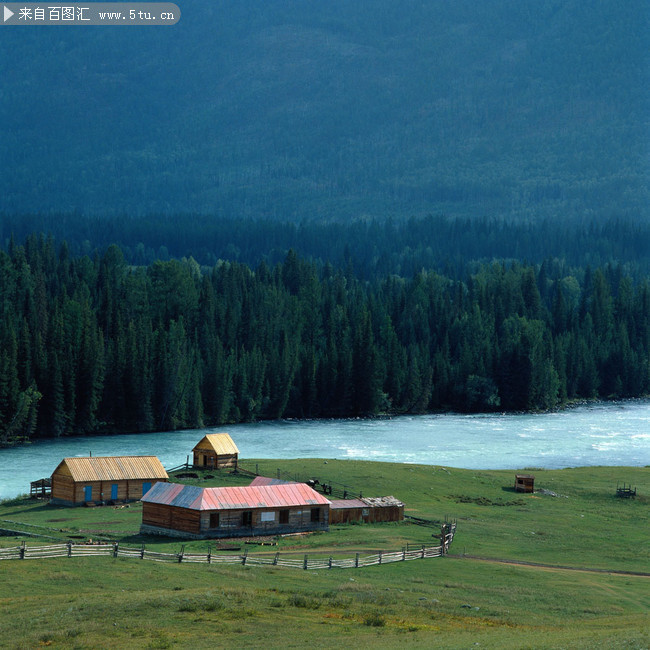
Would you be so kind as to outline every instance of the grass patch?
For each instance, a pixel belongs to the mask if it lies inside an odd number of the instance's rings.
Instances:
[[[585,568],[650,573],[650,560],[644,523],[649,518],[650,468],[583,468],[549,471],[535,470],[536,486],[562,496],[509,494],[515,472],[461,470],[426,466],[300,459],[292,461],[259,461],[260,471],[273,476],[279,463],[284,470],[359,487],[368,497],[391,494],[406,502],[408,514],[433,519],[458,518],[458,532],[448,557],[361,569],[304,571],[281,568],[191,564],[168,564],[111,557],[2,562],[3,584],[12,586],[0,595],[0,623],[5,647],[110,648],[203,648],[240,645],[288,648],[317,643],[318,647],[338,647],[354,641],[355,647],[392,648],[396,646],[450,648],[479,646],[499,648],[648,648],[649,577],[498,563],[467,557],[472,556]],[[130,508],[56,508],[28,500],[16,499],[0,504],[0,527],[18,526],[64,540],[73,534],[118,541],[167,552],[179,552],[181,541],[138,535],[142,506],[132,503]],[[248,553],[311,555],[322,557],[398,549],[407,544],[430,544],[432,529],[401,523],[335,527],[328,533],[282,538],[277,547],[249,546]],[[624,501],[615,497],[616,482],[624,480],[638,487],[638,498]],[[205,552],[212,541],[186,542],[185,552]],[[16,546],[22,538],[0,537],[0,546]],[[199,478],[202,484],[220,484],[218,474],[213,479]]]

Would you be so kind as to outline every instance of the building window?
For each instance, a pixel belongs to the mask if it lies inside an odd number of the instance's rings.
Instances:
[[[280,510],[279,513],[279,523],[282,524],[288,524],[289,522],[289,511],[290,510],[286,509],[284,510]]]
[[[218,528],[220,524],[220,513],[216,512],[218,513],[211,513],[210,516],[210,528]]]
[[[247,527],[253,526],[252,525],[252,511],[245,511],[243,512],[242,513],[242,526]]]
[[[320,520],[320,508],[312,508],[311,511],[311,522],[319,522]]]

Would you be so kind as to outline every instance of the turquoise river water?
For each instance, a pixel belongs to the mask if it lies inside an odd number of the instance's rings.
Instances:
[[[426,464],[477,469],[559,468],[581,466],[650,466],[650,400],[635,400],[618,402],[589,404],[557,412],[537,414],[480,414],[476,415],[444,414],[364,420],[279,421],[232,425],[197,430],[87,437],[71,437],[36,442],[22,447],[0,449],[0,500],[28,492],[30,481],[49,476],[64,457],[94,455],[157,455],[167,469],[185,462],[192,449],[205,433],[228,431],[239,448],[241,459],[268,458],[322,458],[355,459]]]

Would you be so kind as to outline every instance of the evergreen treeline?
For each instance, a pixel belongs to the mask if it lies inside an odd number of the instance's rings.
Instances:
[[[598,267],[617,262],[635,279],[650,276],[650,225],[637,221],[620,219],[598,222],[590,219],[578,224],[557,219],[523,223],[484,218],[465,219],[434,216],[404,220],[359,220],[344,222],[280,222],[267,219],[227,219],[201,215],[180,214],[172,217],[154,216],[135,218],[124,216],[96,218],[75,214],[44,214],[0,214],[0,247],[6,248],[13,237],[22,242],[31,232],[50,232],[57,241],[67,241],[72,255],[102,255],[111,244],[118,244],[129,264],[140,266],[171,258],[194,257],[200,264],[213,266],[220,260],[236,261],[254,268],[263,259],[270,267],[283,261],[290,248],[306,259],[354,270],[356,277],[375,281],[389,274],[411,276],[422,268],[433,269],[455,278],[464,278],[469,263],[516,259],[538,264],[549,258],[559,258],[574,267]]]
[[[546,409],[575,398],[639,396],[650,390],[650,282],[635,284],[619,268],[607,267],[575,273],[556,260],[539,265],[492,263],[461,280],[424,270],[407,279],[392,274],[368,282],[326,264],[320,267],[291,252],[273,268],[262,261],[255,269],[230,261],[203,268],[192,259],[157,261],[146,267],[129,266],[117,245],[94,258],[71,255],[65,243],[57,249],[52,238],[31,235],[22,247],[13,243],[0,256],[0,442],[24,436],[54,436],[111,431],[147,431],[267,418],[365,416],[383,413],[416,413],[445,408],[470,411]]]

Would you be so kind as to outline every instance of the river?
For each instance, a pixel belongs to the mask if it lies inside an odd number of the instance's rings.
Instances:
[[[239,448],[241,459],[266,458],[322,458],[355,459],[426,464],[476,469],[512,469],[535,468],[553,469],[580,466],[650,466],[650,400],[635,400],[618,402],[590,404],[550,413],[534,414],[442,414],[370,420],[279,421],[232,425],[197,430],[87,437],[71,437],[36,442],[22,447],[0,449],[0,499],[9,498],[29,491],[30,481],[49,476],[64,457],[94,455],[157,455],[167,469],[185,463],[195,444],[207,433],[228,431]]]

